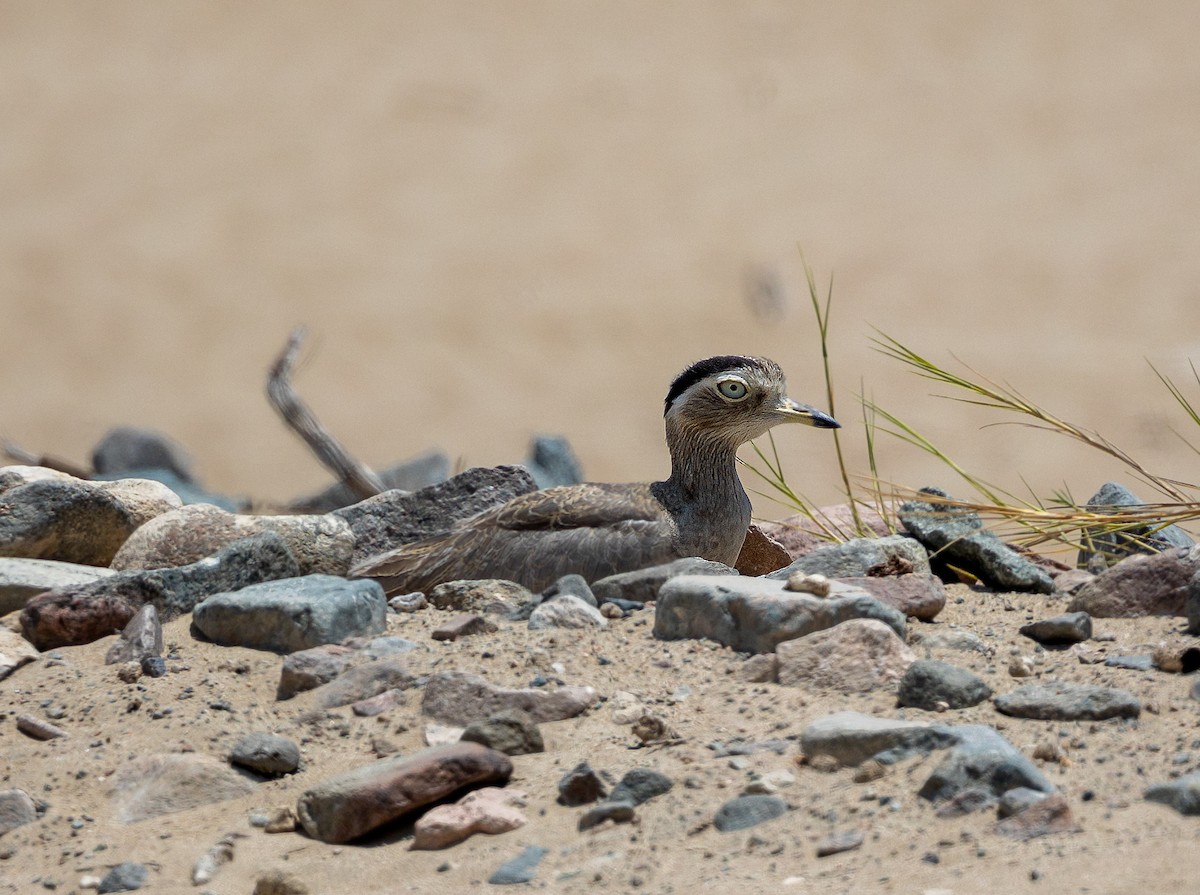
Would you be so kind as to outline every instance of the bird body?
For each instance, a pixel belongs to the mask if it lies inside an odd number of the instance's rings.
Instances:
[[[443,535],[406,545],[371,559],[352,570],[354,575],[379,579],[389,594],[428,589],[445,581],[473,578],[505,578],[540,592],[563,575],[576,572],[588,581],[693,555],[733,565],[741,549],[751,519],[751,505],[736,471],[736,449],[779,423],[794,421],[825,428],[839,427],[830,416],[786,397],[783,373],[774,362],[761,358],[723,355],[695,363],[674,379],[665,403],[666,439],[671,456],[671,476],[663,482],[624,484],[591,483],[557,487],[525,494],[470,518]]]

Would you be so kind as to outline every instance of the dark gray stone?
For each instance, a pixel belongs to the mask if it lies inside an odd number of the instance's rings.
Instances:
[[[830,578],[865,577],[891,564],[908,571],[928,574],[930,570],[929,556],[925,548],[916,540],[899,534],[878,538],[858,538],[818,548],[802,556],[784,568],[771,573],[767,577],[783,580],[798,572],[805,574],[822,574]]]
[[[196,483],[191,461],[181,445],[164,434],[153,430],[135,427],[124,426],[112,429],[103,436],[93,449],[92,464],[96,473],[102,475],[143,470],[167,470],[180,480],[189,483]]]
[[[1084,528],[1080,535],[1082,544],[1077,561],[1078,568],[1101,572],[1107,567],[1113,566],[1123,558],[1138,553],[1157,553],[1172,548],[1190,548],[1196,543],[1186,532],[1174,524],[1161,528],[1150,525],[1090,533]],[[1125,486],[1115,482],[1106,482],[1088,501],[1087,508],[1100,513],[1119,512],[1127,508],[1144,506],[1143,502]]]
[[[635,806],[627,801],[615,801],[610,799],[599,803],[586,811],[580,817],[578,823],[578,830],[582,832],[610,820],[616,823],[632,823],[636,817]]]
[[[926,659],[916,661],[908,668],[900,682],[898,693],[898,704],[933,711],[938,709],[940,703],[951,709],[960,709],[976,705],[992,696],[992,689],[975,675],[966,670],[938,660]]]
[[[265,776],[277,776],[292,773],[298,769],[300,761],[299,747],[292,740],[273,734],[259,732],[249,734],[240,739],[231,752],[230,762]]]
[[[163,651],[162,629],[157,610],[152,603],[141,607],[121,632],[120,639],[106,653],[105,664],[119,664],[131,661],[142,662],[143,659],[161,656]]]
[[[488,879],[488,883],[494,885],[504,885],[528,883],[536,878],[538,866],[548,852],[546,848],[539,846],[528,846],[520,854],[501,865]]]
[[[537,488],[527,470],[513,466],[471,468],[444,482],[410,493],[392,490],[333,512],[348,522],[356,538],[353,566],[403,545],[445,533],[459,522]]]
[[[615,787],[609,797],[610,801],[618,802],[626,801],[636,806],[667,792],[672,788],[673,784],[668,776],[658,771],[647,768],[636,768],[627,772]]]
[[[156,655],[152,656],[144,656],[139,662],[143,675],[152,678],[158,678],[166,675],[167,671],[164,659],[161,656]]]
[[[1086,641],[1092,637],[1093,629],[1091,618],[1086,612],[1072,612],[1022,625],[1020,629],[1021,634],[1042,644],[1066,644]]]
[[[951,746],[957,741],[950,728],[929,726],[923,723],[882,718],[851,711],[843,711],[826,716],[811,723],[802,731],[800,744],[803,754],[809,758],[824,755],[834,758],[841,766],[854,767],[873,757],[887,756],[889,764],[913,754],[921,754]]]
[[[102,879],[97,890],[102,895],[106,893],[114,893],[137,890],[147,883],[149,873],[146,866],[135,862],[124,862],[112,868]]]
[[[714,816],[713,825],[719,832],[734,832],[750,828],[767,821],[780,817],[786,813],[788,809],[786,801],[778,796],[762,794],[752,794],[740,796],[725,803],[719,808]]]
[[[1200,815],[1200,772],[1195,772],[1172,781],[1151,786],[1145,790],[1144,796],[1146,800],[1168,805],[1183,815]]]
[[[530,473],[539,489],[576,484],[583,482],[582,468],[567,439],[562,436],[540,435],[532,439],[529,455],[523,465]]]
[[[619,573],[591,582],[591,589],[599,604],[613,600],[624,600],[642,603],[657,599],[658,591],[667,580],[684,575],[735,576],[739,574],[734,567],[696,557],[689,557],[663,564],[625,573]]]
[[[527,713],[515,709],[496,713],[485,720],[468,725],[459,740],[479,743],[511,756],[545,752],[544,741],[538,726]]]
[[[1068,605],[1068,611],[1086,611],[1093,617],[1119,617],[1132,618],[1155,615],[1186,616],[1191,582],[1200,571],[1200,548],[1182,549],[1171,548],[1163,552],[1152,555],[1135,554],[1122,560],[1078,590]]]
[[[899,611],[878,601],[861,590],[832,582],[831,594],[825,598],[785,590],[785,582],[773,579],[741,576],[704,576],[686,575],[669,579],[660,589],[655,617],[654,636],[661,640],[709,639],[743,652],[758,653],[773,652],[779,643],[829,628],[852,619],[875,619],[889,626],[903,640],[905,631],[905,618]]]
[[[941,563],[959,567],[972,574],[989,587],[1007,591],[1026,591],[1048,594],[1053,592],[1054,584],[1047,572],[1003,543],[994,533],[984,530],[979,514],[966,510],[917,500],[905,502],[900,508],[899,517],[906,530],[932,553],[936,553]],[[923,488],[920,493],[943,498],[949,496],[937,488]]]
[[[30,598],[49,590],[90,584],[115,574],[111,569],[50,560],[13,557],[0,557],[0,616],[22,609]]]
[[[383,632],[388,604],[383,589],[375,580],[348,580],[334,576],[310,575],[302,577],[260,583],[232,592],[220,593],[208,598],[193,610],[193,629],[212,642],[229,646],[240,646],[286,653],[341,641],[350,636]]]
[[[327,645],[291,653],[284,658],[276,695],[277,700],[288,700],[298,693],[307,691],[331,682],[351,664],[353,651],[343,646]],[[345,705],[356,700],[351,698]]]
[[[597,600],[587,582],[580,574],[569,574],[562,577],[541,593],[542,602],[561,596],[574,596],[593,607],[598,607]]]
[[[585,760],[563,776],[558,783],[558,802],[569,807],[592,803],[606,796],[607,790],[601,778]]]
[[[977,788],[988,790],[997,798],[1013,788],[1022,787],[1048,793],[1054,788],[1033,763],[992,728],[980,725],[965,725],[947,728],[956,740],[942,761],[919,790],[918,796],[934,802],[942,802],[955,797],[962,790]]]
[[[107,566],[125,541],[143,520],[132,512],[115,496],[86,481],[70,479],[40,479],[3,490],[2,498],[5,511],[0,514],[0,556],[51,560],[95,566]]]
[[[444,482],[449,478],[451,469],[450,459],[443,451],[435,450],[378,471],[377,475],[387,489],[411,492]],[[288,511],[296,513],[325,513],[351,506],[360,500],[344,483],[338,482],[315,494],[292,501],[288,506]]]
[[[1137,718],[1141,710],[1140,702],[1131,692],[1122,689],[1080,684],[1058,683],[1054,684],[1030,684],[996,697],[993,703],[1001,713],[1015,717],[1058,721],[1103,720],[1113,718]]]

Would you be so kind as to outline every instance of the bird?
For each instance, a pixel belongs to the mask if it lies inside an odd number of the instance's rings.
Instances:
[[[350,571],[353,577],[377,579],[389,595],[422,591],[451,580],[495,578],[516,581],[534,592],[542,592],[564,575],[576,573],[589,582],[617,573],[631,571],[693,556],[733,565],[737,560],[751,520],[751,504],[736,470],[736,450],[780,423],[796,422],[819,428],[841,428],[833,416],[787,397],[785,375],[778,364],[760,356],[721,355],[694,362],[673,379],[665,399],[664,420],[671,475],[663,481],[624,484],[584,483],[529,492],[466,519],[446,533],[404,545],[364,561]]]

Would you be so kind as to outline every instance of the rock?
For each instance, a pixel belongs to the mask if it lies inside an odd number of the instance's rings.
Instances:
[[[522,465],[532,476],[538,489],[583,483],[582,469],[567,439],[562,436],[539,435],[532,440],[528,457]]]
[[[322,708],[329,709],[361,702],[391,690],[402,690],[413,686],[416,682],[413,674],[409,672],[400,658],[393,656],[384,656],[344,670],[336,679],[322,687],[317,695],[317,702]]]
[[[413,613],[428,608],[428,602],[424,593],[418,591],[405,594],[401,594],[391,597],[388,602],[389,609],[396,613]]]
[[[37,649],[20,635],[0,625],[0,682],[6,678],[19,668],[35,660],[39,654]]]
[[[1185,550],[1172,548],[1162,553],[1149,556],[1136,554],[1121,561],[1080,589],[1068,604],[1068,612],[1085,611],[1095,618],[1119,617],[1130,618],[1154,615],[1185,616],[1190,582],[1200,570],[1200,548]]]
[[[199,485],[180,478],[173,471],[157,468],[142,468],[118,473],[97,473],[92,476],[92,481],[122,482],[131,479],[141,479],[159,483],[177,496],[182,505],[208,504],[230,512],[240,512],[247,507],[247,501],[235,499],[207,490]]]
[[[953,796],[942,803],[935,812],[936,816],[943,819],[947,819],[961,817],[990,807],[996,803],[997,799],[989,790],[980,788],[967,788],[959,791]]]
[[[919,797],[938,803],[954,798],[961,791],[971,789],[983,789],[998,797],[1011,789],[1022,787],[1048,793],[1053,791],[1053,787],[1031,761],[992,728],[980,725],[964,725],[946,729],[954,737],[954,743],[941,763],[937,766],[918,792]]]
[[[276,695],[277,700],[286,700],[301,692],[316,688],[331,681],[344,671],[351,661],[354,651],[344,646],[329,644],[295,652],[285,656]]]
[[[915,660],[914,654],[888,625],[874,619],[853,619],[824,630],[778,644],[776,651],[779,660],[778,679],[782,686],[801,686],[812,689],[828,689],[843,693],[864,692],[895,683]]]
[[[1000,820],[996,826],[996,833],[1011,839],[1026,840],[1056,833],[1078,831],[1079,828],[1073,817],[1065,797],[1060,793],[1053,793],[1031,804],[1022,811]]]
[[[749,683],[777,683],[779,662],[778,657],[774,652],[749,656],[736,671],[739,680]]]
[[[1197,570],[1189,582],[1185,610],[1187,621],[1187,634],[1200,635],[1200,570]]]
[[[398,688],[393,688],[367,698],[349,704],[354,714],[361,717],[375,717],[407,704],[407,697],[404,691]]]
[[[485,787],[471,792],[454,804],[435,806],[415,821],[411,850],[432,850],[450,847],[476,833],[495,835],[517,829],[526,823],[527,819],[518,809],[525,804],[525,794],[519,791],[494,787]]]
[[[1006,791],[999,800],[997,812],[1000,820],[1022,812],[1035,803],[1046,798],[1049,793],[1020,787]]]
[[[635,806],[627,801],[615,801],[610,799],[599,803],[586,811],[580,816],[577,826],[579,833],[600,825],[608,820],[615,824],[632,823],[636,817]]]
[[[909,754],[947,747],[956,741],[946,728],[933,728],[923,723],[882,718],[851,711],[843,711],[826,716],[811,723],[802,731],[800,744],[803,754],[810,759],[817,756],[830,756],[841,766],[855,767],[881,753]]]
[[[944,609],[946,598],[945,589],[940,579],[931,574],[915,572],[910,574],[841,578],[843,584],[861,589],[879,601],[896,609],[909,618],[916,618],[922,621],[931,621]]]
[[[985,656],[991,656],[995,650],[984,642],[979,636],[970,631],[960,629],[956,630],[951,629],[927,634],[914,630],[914,645],[919,644],[925,651],[927,655],[935,651],[973,652]]]
[[[254,784],[226,764],[212,757],[196,753],[144,755],[134,758],[118,768],[112,777],[112,794],[118,820],[123,823],[132,823],[246,795],[254,790]]]
[[[1177,643],[1160,643],[1154,650],[1152,657],[1153,666],[1164,672],[1189,674],[1200,669],[1200,646],[1183,646]]]
[[[527,470],[512,465],[492,468],[480,467],[469,469],[446,481],[411,493],[392,490],[336,511],[332,514],[346,520],[355,535],[353,566],[400,546],[447,532],[459,522],[537,488]]]
[[[725,803],[719,808],[714,817],[713,825],[719,832],[733,832],[743,830],[782,816],[788,811],[787,802],[779,796],[754,794],[740,796]]]
[[[666,581],[681,576],[735,576],[739,574],[734,567],[696,557],[689,557],[635,571],[616,574],[591,582],[591,589],[598,602],[603,603],[614,599],[643,603],[656,600],[660,589]]]
[[[488,883],[494,885],[503,885],[529,883],[536,878],[538,865],[548,852],[546,848],[538,846],[528,846],[520,854],[501,865],[488,879]]]
[[[1042,644],[1061,644],[1082,642],[1090,639],[1093,633],[1091,617],[1085,612],[1072,612],[1033,622],[1023,625],[1019,630],[1021,634]]]
[[[791,556],[783,546],[768,535],[756,524],[751,524],[736,562],[735,567],[740,574],[751,576],[761,576],[785,567],[792,561]]]
[[[466,787],[497,783],[503,785],[511,776],[512,764],[508,756],[474,743],[459,743],[454,745],[429,748],[412,754],[388,757],[323,780],[302,794],[297,804],[297,814],[306,833],[312,838],[329,843],[349,842],[409,812],[445,798]]]
[[[1059,683],[1055,684],[1030,684],[996,697],[994,703],[999,712],[1013,717],[1060,721],[1101,720],[1112,718],[1138,718],[1142,706],[1133,694],[1126,690],[1092,685]]]
[[[598,700],[598,695],[592,687],[566,686],[555,689],[507,689],[494,686],[481,677],[457,670],[432,674],[424,686],[422,709],[424,714],[443,723],[463,726],[508,709],[520,709],[528,713],[534,723],[543,723],[573,717],[585,711]]]
[[[561,778],[558,784],[558,803],[570,807],[588,804],[604,798],[608,792],[600,776],[585,761],[578,764]]]
[[[348,571],[355,544],[354,537],[349,525],[335,515],[309,516],[305,515],[279,516],[234,514],[211,505],[197,504],[161,514],[137,530],[124,544],[111,563],[114,569],[127,571],[176,567],[192,563],[217,552],[235,541],[270,531],[282,537],[303,574],[345,575]]]
[[[628,802],[635,806],[640,805],[653,798],[668,792],[673,786],[671,779],[661,772],[648,768],[636,768],[627,772],[609,795],[608,800],[614,802]]]
[[[272,532],[231,544],[214,556],[180,568],[121,573],[89,584],[46,592],[28,602],[20,617],[25,636],[41,650],[86,643],[120,631],[144,604],[154,605],[164,623],[191,611],[198,602],[211,594],[235,590],[266,580],[295,576],[297,565],[280,537]]]
[[[443,451],[435,450],[378,471],[377,474],[387,490],[414,491],[444,482],[450,477],[451,461]],[[336,482],[318,493],[291,501],[288,505],[289,512],[314,514],[326,513],[354,505],[359,499],[344,483]]]
[[[539,753],[545,751],[544,741],[538,727],[526,713],[520,710],[515,709],[497,713],[482,721],[469,724],[461,735],[461,740],[479,743],[510,756]]]
[[[0,616],[22,609],[29,599],[45,591],[91,583],[114,574],[111,569],[50,560],[9,557],[0,557]]]
[[[114,893],[137,890],[147,883],[149,875],[148,869],[145,865],[133,862],[123,862],[110,869],[102,879],[97,889],[97,893]]]
[[[879,602],[861,590],[832,582],[829,598],[820,598],[807,594],[786,592],[785,581],[741,576],[706,576],[686,575],[669,579],[660,589],[655,617],[654,637],[665,640],[707,638],[742,652],[757,653],[771,652],[782,642],[805,636],[852,619],[874,619],[882,621],[902,637],[905,630],[904,617],[896,610]]]
[[[1081,569],[1073,569],[1061,572],[1054,577],[1055,588],[1057,593],[1073,596],[1083,587],[1095,579],[1096,575]]]
[[[0,791],[0,837],[21,826],[34,822],[38,819],[37,805],[27,793],[20,789],[10,789]]]
[[[859,848],[864,843],[864,837],[862,831],[853,830],[831,833],[818,843],[816,851],[817,857],[825,857]]]
[[[330,575],[309,575],[304,577],[265,582],[209,597],[193,610],[192,628],[210,641],[227,646],[238,646],[284,653],[342,641],[347,637],[385,631],[386,599],[380,583],[370,579],[350,581]]]
[[[971,672],[941,661],[927,659],[914,661],[906,671],[900,683],[898,694],[898,704],[933,711],[937,710],[940,704],[950,709],[959,709],[977,705],[992,696],[992,689]]]
[[[119,641],[108,650],[105,656],[105,664],[119,664],[132,661],[140,663],[143,659],[162,655],[163,649],[162,627],[157,610],[153,604],[145,604],[139,609],[122,630]]]
[[[506,615],[535,600],[532,592],[519,583],[498,579],[469,579],[442,583],[433,587],[428,596],[430,604],[439,609],[463,612],[478,612]]]
[[[17,714],[16,721],[17,730],[34,739],[41,740],[46,740],[64,738],[69,735],[66,731],[44,719],[27,713]]]
[[[973,575],[989,587],[1006,591],[1024,591],[1049,594],[1054,590],[1053,581],[1045,570],[1007,546],[992,532],[984,530],[978,514],[965,509],[933,504],[926,501],[909,501],[900,506],[899,516],[907,531],[931,552],[937,554],[941,562],[961,568]],[[947,499],[947,493],[934,488],[923,488],[920,493]]]
[[[437,627],[431,634],[432,640],[453,642],[463,637],[496,632],[498,629],[496,625],[481,615],[470,613],[460,613]]]
[[[561,577],[540,594],[542,603],[554,598],[564,596],[571,596],[579,599],[589,606],[595,609],[599,605],[588,583],[580,574],[569,574]]]
[[[300,760],[299,748],[295,742],[284,737],[268,733],[256,732],[242,737],[233,748],[229,759],[232,764],[248,769],[264,776],[273,777],[293,773],[299,768]]]
[[[858,536],[883,538],[893,533],[887,521],[873,508],[860,506],[852,509],[847,503],[818,508],[811,516],[797,514],[779,521],[760,523],[764,532],[784,547],[794,560],[820,547],[828,546],[832,535],[842,540],[847,540]],[[858,531],[859,521],[865,527],[865,531]]]
[[[308,895],[310,890],[304,882],[294,874],[274,868],[259,875],[256,880],[253,895]]]
[[[1200,814],[1200,772],[1195,772],[1165,783],[1152,785],[1145,790],[1144,796],[1146,800],[1167,805],[1173,808],[1181,814],[1195,816]]]
[[[159,484],[138,480],[116,483],[95,483],[70,477],[37,479],[10,487],[0,493],[6,511],[0,514],[0,556],[52,560],[94,566],[108,566],[126,539],[153,515],[180,506],[179,498]]]
[[[105,434],[92,450],[92,466],[98,474],[124,473],[144,469],[166,469],[185,482],[194,483],[195,479],[190,458],[180,444],[162,433],[147,429],[126,426],[114,428]]]
[[[1152,655],[1145,654],[1132,656],[1110,655],[1104,661],[1105,666],[1138,671],[1150,671],[1155,667]]]
[[[1196,543],[1188,534],[1176,525],[1162,527],[1146,525],[1092,533],[1083,528],[1080,535],[1082,544],[1077,561],[1078,568],[1099,572],[1118,563],[1122,559],[1133,554],[1151,554],[1168,551],[1174,548],[1190,549]],[[1131,507],[1144,507],[1143,502],[1127,488],[1117,482],[1106,482],[1087,502],[1087,509],[1100,513],[1119,512]]]
[[[857,538],[816,548],[768,577],[785,580],[797,571],[807,574],[822,574],[830,578],[870,577],[878,573],[874,570],[897,568],[895,574],[908,573],[930,574],[929,558],[925,548],[915,540],[901,535],[890,535],[877,538]]]
[[[534,608],[529,618],[529,626],[530,630],[600,628],[607,627],[608,622],[598,609],[589,605],[577,596],[565,595],[545,601]]]

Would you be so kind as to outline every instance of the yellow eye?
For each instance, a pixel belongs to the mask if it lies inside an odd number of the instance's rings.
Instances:
[[[746,385],[741,380],[735,379],[727,379],[719,382],[718,387],[719,392],[725,397],[732,400],[740,400],[746,397],[748,391]]]

